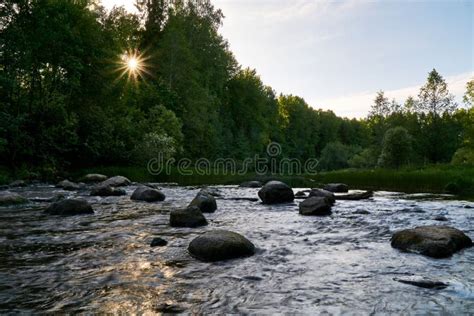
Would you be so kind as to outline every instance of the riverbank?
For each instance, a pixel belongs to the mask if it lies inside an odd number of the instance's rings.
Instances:
[[[377,190],[396,191],[410,193],[418,193],[422,192],[433,193],[451,193],[474,198],[474,166],[461,166],[445,165],[432,165],[424,167],[417,167],[397,169],[349,169],[319,173],[315,175],[293,176],[288,175],[278,176],[265,175],[265,176],[249,173],[238,175],[231,175],[218,172],[202,175],[198,174],[195,169],[187,169],[186,174],[180,173],[175,169],[169,174],[151,175],[145,167],[131,166],[101,166],[90,168],[77,169],[65,174],[64,178],[78,179],[86,173],[101,173],[109,176],[122,175],[134,181],[141,182],[175,182],[182,185],[222,184],[225,185],[238,184],[245,181],[257,179],[263,181],[271,179],[279,179],[294,187],[315,187],[323,183],[338,182],[346,183],[352,188],[371,190]],[[0,169],[0,183],[5,184],[16,179],[5,169]]]

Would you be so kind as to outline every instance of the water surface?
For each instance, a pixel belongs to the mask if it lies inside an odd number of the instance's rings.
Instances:
[[[135,186],[126,187],[129,196],[100,198],[88,196],[88,191],[73,192],[63,191],[47,185],[37,185],[15,190],[36,201],[25,206],[0,207],[0,312],[93,312],[158,313],[164,311],[183,311],[189,313],[252,313],[263,314],[284,313],[379,314],[394,313],[417,314],[435,313],[466,314],[474,311],[474,248],[467,249],[447,259],[433,259],[414,254],[403,253],[390,247],[390,237],[394,231],[419,225],[445,224],[461,229],[473,239],[474,203],[449,199],[440,195],[376,192],[373,199],[361,201],[338,201],[333,208],[333,215],[326,217],[305,217],[298,214],[298,199],[293,203],[271,206],[252,201],[228,199],[238,197],[256,198],[258,189],[217,186],[223,197],[217,199],[218,209],[214,214],[206,214],[209,226],[195,229],[169,227],[169,213],[172,209],[186,206],[200,189],[191,187],[162,187],[167,201],[156,203],[131,202],[129,197]],[[190,241],[204,231],[218,228],[239,232],[252,241],[258,249],[253,257],[216,263],[202,263],[190,257],[186,250]],[[92,204],[96,214],[68,217],[43,215],[48,200],[58,194],[84,197]],[[393,279],[424,275],[450,284],[445,290],[431,290],[400,283]],[[166,247],[149,247],[152,237],[161,237],[169,241]],[[447,222],[434,221],[437,214],[448,218]],[[371,214],[356,214],[364,209]]]

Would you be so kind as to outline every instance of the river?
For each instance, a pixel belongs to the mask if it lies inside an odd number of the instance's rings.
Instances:
[[[88,196],[88,191],[69,192],[42,183],[12,190],[36,201],[22,206],[0,207],[0,313],[76,312],[93,313],[103,312],[152,314],[162,312],[271,314],[278,313],[381,314],[465,314],[474,312],[474,247],[460,252],[447,259],[434,259],[415,254],[403,253],[389,245],[393,231],[420,225],[445,224],[463,230],[469,237],[474,238],[474,203],[452,199],[441,195],[376,192],[373,199],[357,201],[337,201],[330,217],[306,217],[298,214],[298,199],[294,203],[268,206],[251,200],[233,200],[229,198],[256,198],[258,189],[216,186],[223,197],[217,199],[218,208],[215,213],[205,215],[209,222],[209,226],[198,228],[170,228],[169,223],[169,210],[186,206],[200,189],[195,187],[161,186],[166,198],[165,202],[147,203],[131,201],[129,197],[135,186],[126,187],[128,196],[102,198]],[[214,263],[202,263],[189,256],[186,249],[190,241],[204,231],[217,228],[227,229],[243,234],[256,245],[257,253],[251,257]],[[59,194],[83,197],[91,203],[95,211],[94,215],[64,217],[47,215],[42,212],[48,204],[47,200]],[[426,276],[450,284],[447,288],[439,290],[421,288],[397,282],[398,277]],[[161,237],[169,241],[166,247],[149,247],[153,237]],[[436,215],[444,215],[449,221],[441,222],[435,220]]]

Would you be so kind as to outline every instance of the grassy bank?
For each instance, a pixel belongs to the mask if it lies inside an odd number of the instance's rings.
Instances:
[[[313,178],[319,182],[325,183],[332,182],[341,182],[346,183],[352,187],[364,189],[383,190],[409,192],[424,192],[441,193],[446,192],[447,188],[452,190],[452,193],[474,196],[474,167],[457,167],[449,165],[438,165],[421,168],[408,168],[397,170],[382,169],[366,170],[345,170],[322,173]]]
[[[450,165],[437,165],[420,168],[388,169],[359,170],[353,169],[323,172],[316,175],[298,176],[260,176],[250,173],[243,175],[227,175],[223,174],[199,175],[193,170],[188,170],[194,175],[183,175],[174,170],[171,175],[163,175],[153,176],[148,173],[146,168],[134,167],[104,167],[87,169],[76,171],[75,176],[87,173],[96,172],[108,175],[124,175],[136,181],[176,182],[182,185],[221,184],[238,184],[244,181],[256,179],[265,180],[273,178],[280,179],[295,187],[313,187],[323,183],[342,182],[353,188],[410,192],[421,192],[444,193],[448,185],[455,193],[461,193],[465,195],[474,196],[474,167],[458,167]]]
[[[257,179],[263,181],[271,179],[279,179],[294,187],[316,187],[324,183],[337,182],[347,183],[351,188],[411,192],[421,192],[444,193],[448,187],[451,192],[470,197],[474,197],[474,166],[467,167],[461,167],[449,165],[433,165],[420,168],[405,168],[397,170],[389,169],[383,169],[363,170],[351,169],[327,172],[323,172],[316,175],[296,176],[261,176],[250,173],[243,175],[228,175],[220,173],[208,175],[199,175],[193,169],[188,170],[193,175],[183,175],[172,169],[171,175],[161,175],[155,176],[150,174],[145,167],[129,166],[122,167],[118,166],[109,166],[81,169],[72,171],[64,176],[73,180],[77,180],[83,175],[89,173],[101,173],[109,176],[122,175],[138,182],[175,182],[181,185],[224,184],[238,184],[244,181]],[[4,184],[13,179],[7,169],[0,169],[0,181]]]

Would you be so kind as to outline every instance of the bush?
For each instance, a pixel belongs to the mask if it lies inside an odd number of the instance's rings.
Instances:
[[[457,165],[474,165],[474,149],[469,147],[462,147],[457,150],[453,155],[451,163]]]
[[[393,167],[398,168],[403,165],[408,163],[412,150],[412,140],[411,136],[405,128],[399,127],[388,129],[384,136],[383,143],[382,152],[379,158],[378,165],[385,167]]]
[[[352,157],[349,161],[349,163],[350,167],[357,168],[368,168],[375,167],[377,164],[377,159],[379,155],[379,153],[376,148],[367,148]]]
[[[357,147],[344,145],[338,142],[334,142],[326,145],[322,151],[319,163],[319,167],[323,170],[334,170],[348,168],[349,166],[349,159],[353,157],[356,152],[361,150]]]

